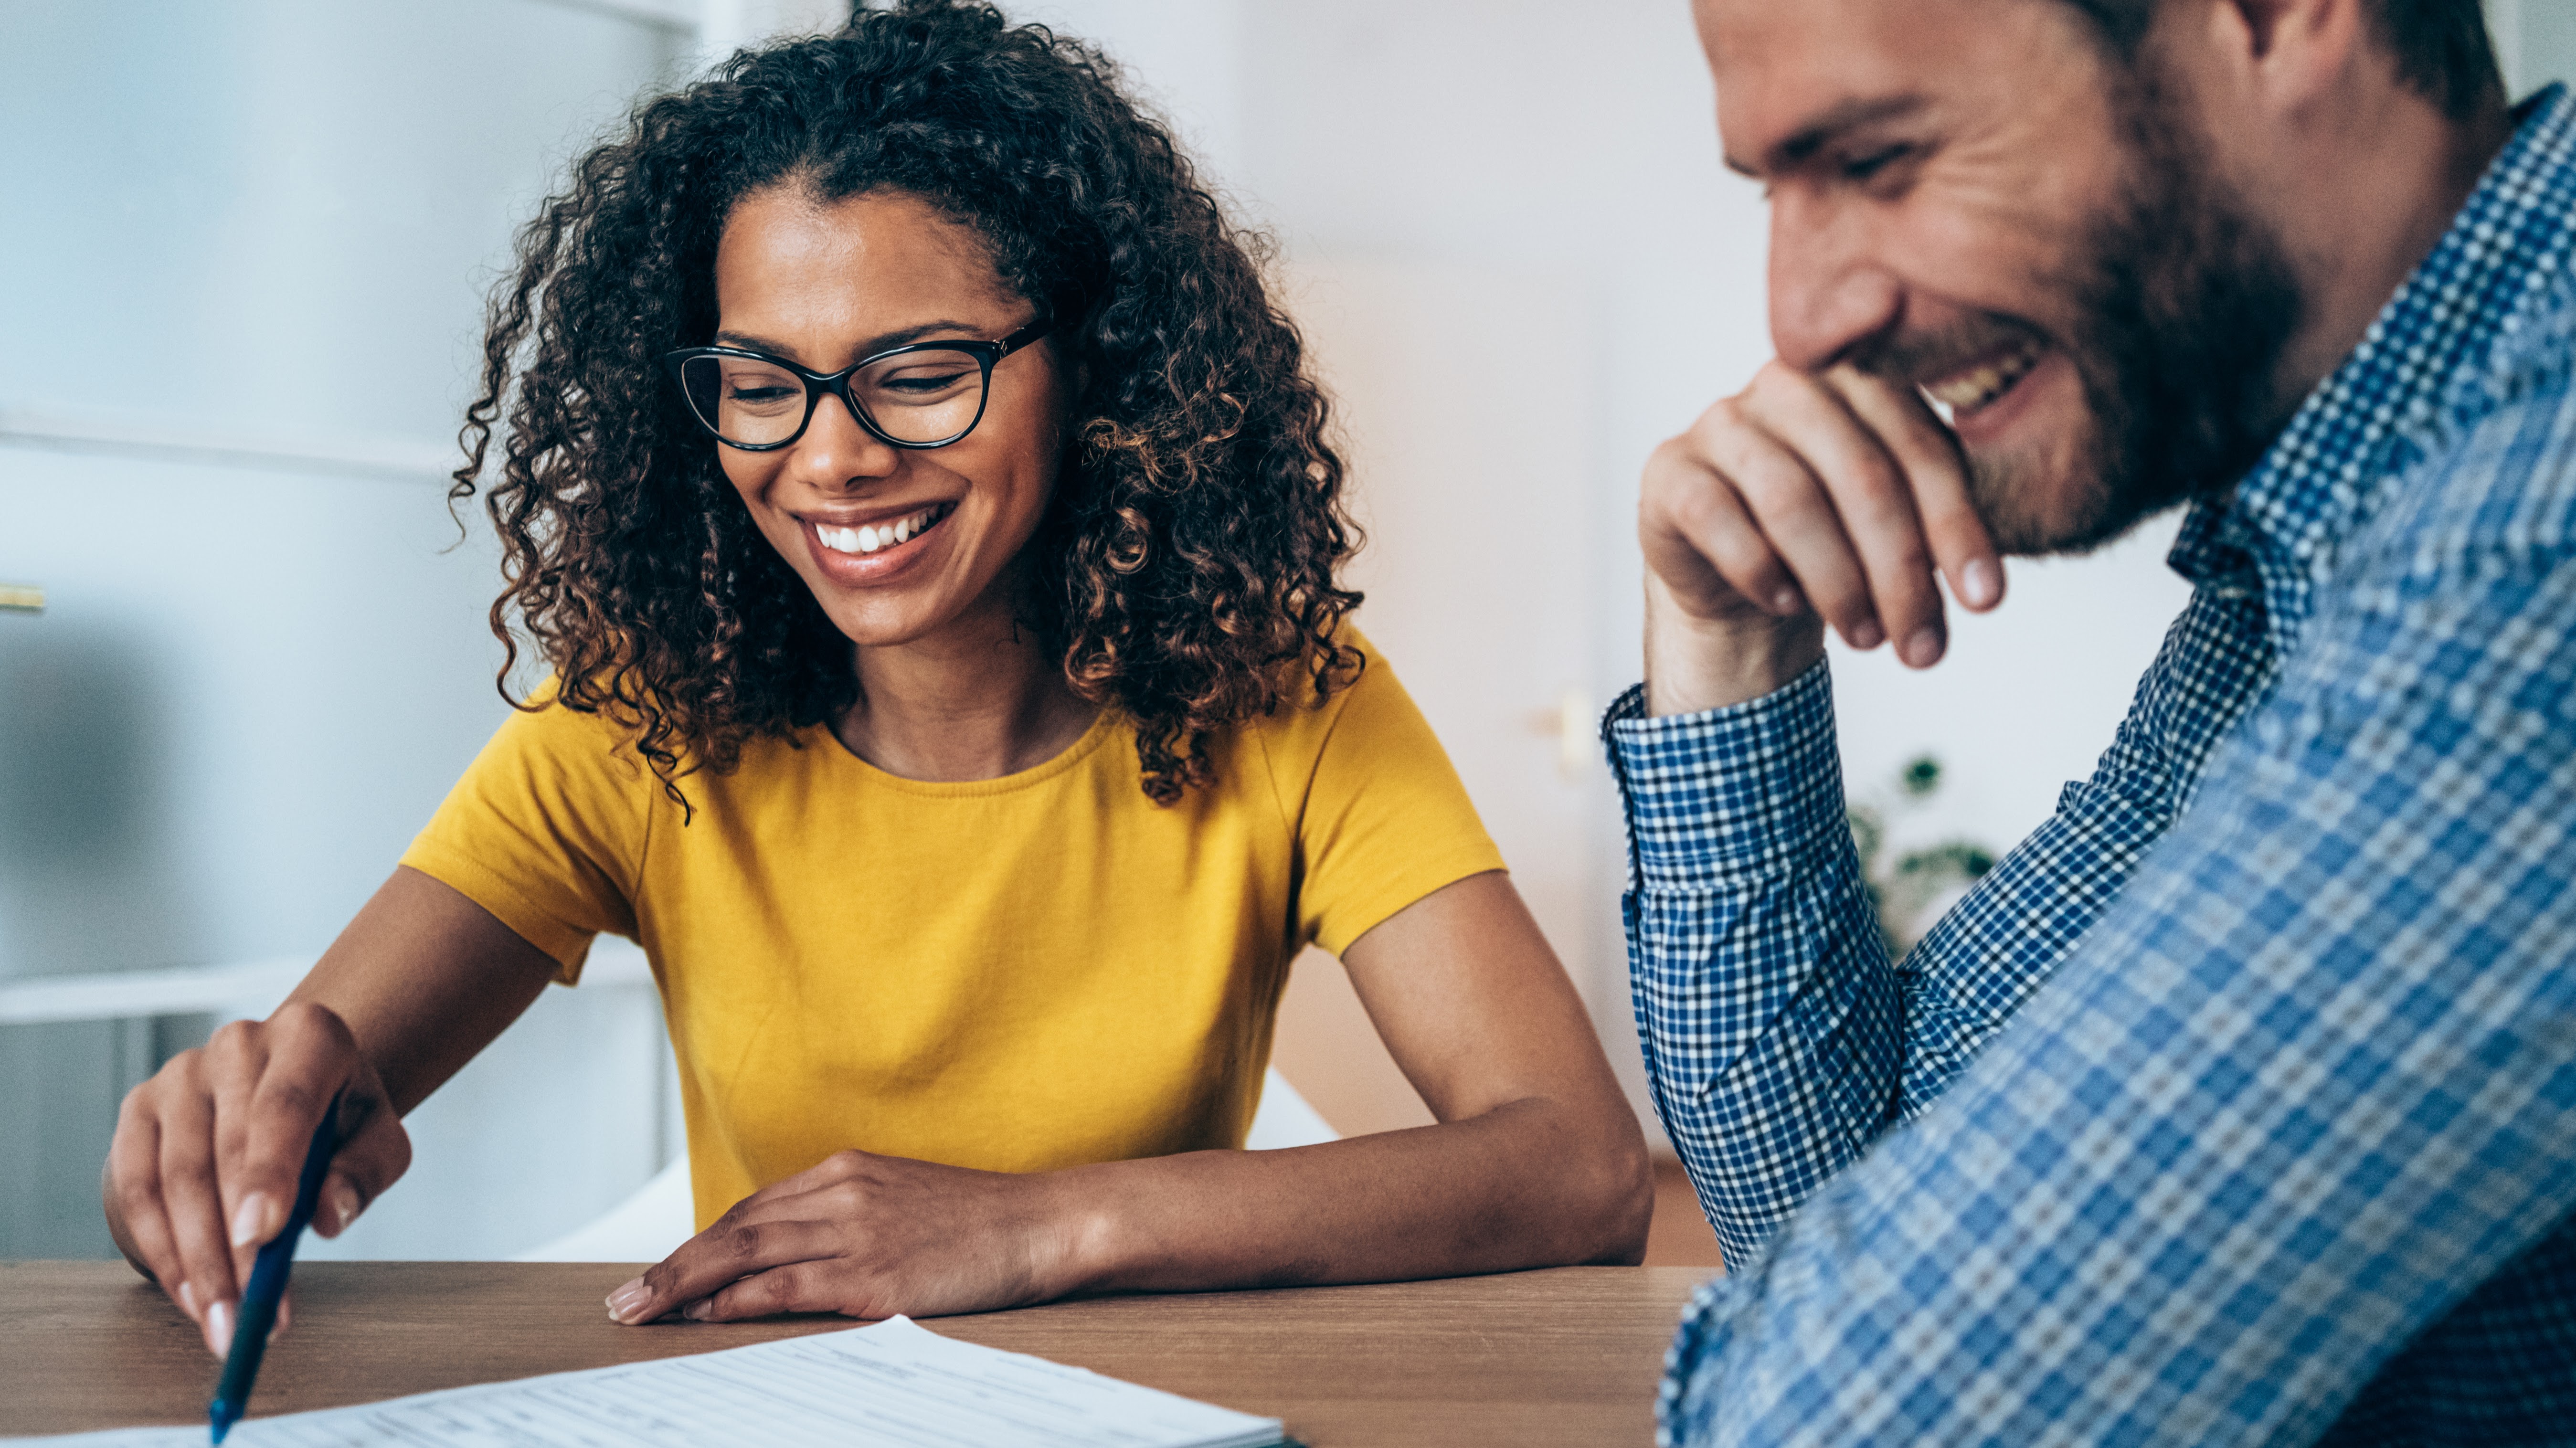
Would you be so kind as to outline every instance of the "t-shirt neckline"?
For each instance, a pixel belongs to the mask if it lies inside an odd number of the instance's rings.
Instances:
[[[991,796],[1016,792],[1043,784],[1077,768],[1118,730],[1119,711],[1104,705],[1082,735],[1051,758],[1019,771],[988,779],[956,781],[921,780],[895,774],[857,755],[839,736],[828,720],[809,727],[820,735],[819,744],[870,784],[916,795],[953,798]]]

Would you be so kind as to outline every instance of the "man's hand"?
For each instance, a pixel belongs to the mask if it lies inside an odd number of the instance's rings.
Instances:
[[[986,1172],[849,1150],[745,1197],[714,1224],[607,1299],[613,1319],[642,1324],[674,1312],[696,1321],[729,1321],[775,1314],[828,1312],[868,1319],[984,1311],[1047,1300],[1070,1290],[1062,1269],[1071,1244],[1052,1175]]]
[[[325,1237],[336,1236],[408,1167],[411,1146],[382,1084],[339,1015],[318,1004],[289,1002],[265,1022],[236,1021],[218,1030],[205,1047],[181,1053],[126,1096],[104,1170],[103,1193],[111,1234],[130,1262],[153,1278],[199,1326],[210,1350],[221,1357],[229,1348],[235,1304],[257,1250],[284,1228],[309,1144],[324,1111],[339,1095],[341,1141],[320,1194],[313,1225]]]
[[[1966,463],[1955,438],[1916,391],[1843,366],[1812,376],[1774,360],[1741,393],[1715,404],[1686,432],[1659,447],[1645,469],[1639,539],[1647,564],[1647,674],[1651,715],[1693,712],[1743,702],[1783,686],[1820,657],[1825,625],[1864,651],[1892,638],[1902,661],[1919,669],[1937,662],[1947,645],[1936,567],[1964,606],[1982,612],[2001,602],[2001,561],[1969,497]]]

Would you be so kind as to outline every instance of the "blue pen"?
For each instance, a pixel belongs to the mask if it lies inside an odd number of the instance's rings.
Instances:
[[[335,1095],[315,1131],[302,1169],[294,1205],[282,1230],[258,1250],[248,1282],[237,1307],[238,1316],[222,1373],[209,1407],[212,1441],[220,1446],[232,1426],[244,1415],[280,1302],[288,1284],[295,1249],[316,1208],[321,1188],[337,1144],[336,1121],[340,1102]]]

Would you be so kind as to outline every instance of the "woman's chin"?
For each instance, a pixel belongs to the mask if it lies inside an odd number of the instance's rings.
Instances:
[[[955,622],[958,609],[937,607],[930,599],[874,598],[858,600],[825,596],[819,600],[837,630],[855,646],[863,650],[898,648],[929,640]]]

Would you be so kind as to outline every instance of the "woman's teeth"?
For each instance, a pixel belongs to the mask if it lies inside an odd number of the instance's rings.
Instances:
[[[1973,412],[1991,403],[2008,391],[2041,361],[2041,351],[2035,346],[2027,344],[2013,352],[1990,360],[1961,373],[1924,387],[1924,391],[1935,401],[1959,413]]]
[[[847,554],[870,554],[906,541],[929,528],[943,517],[947,504],[934,504],[909,515],[881,524],[849,528],[816,524],[816,535],[827,548]]]

